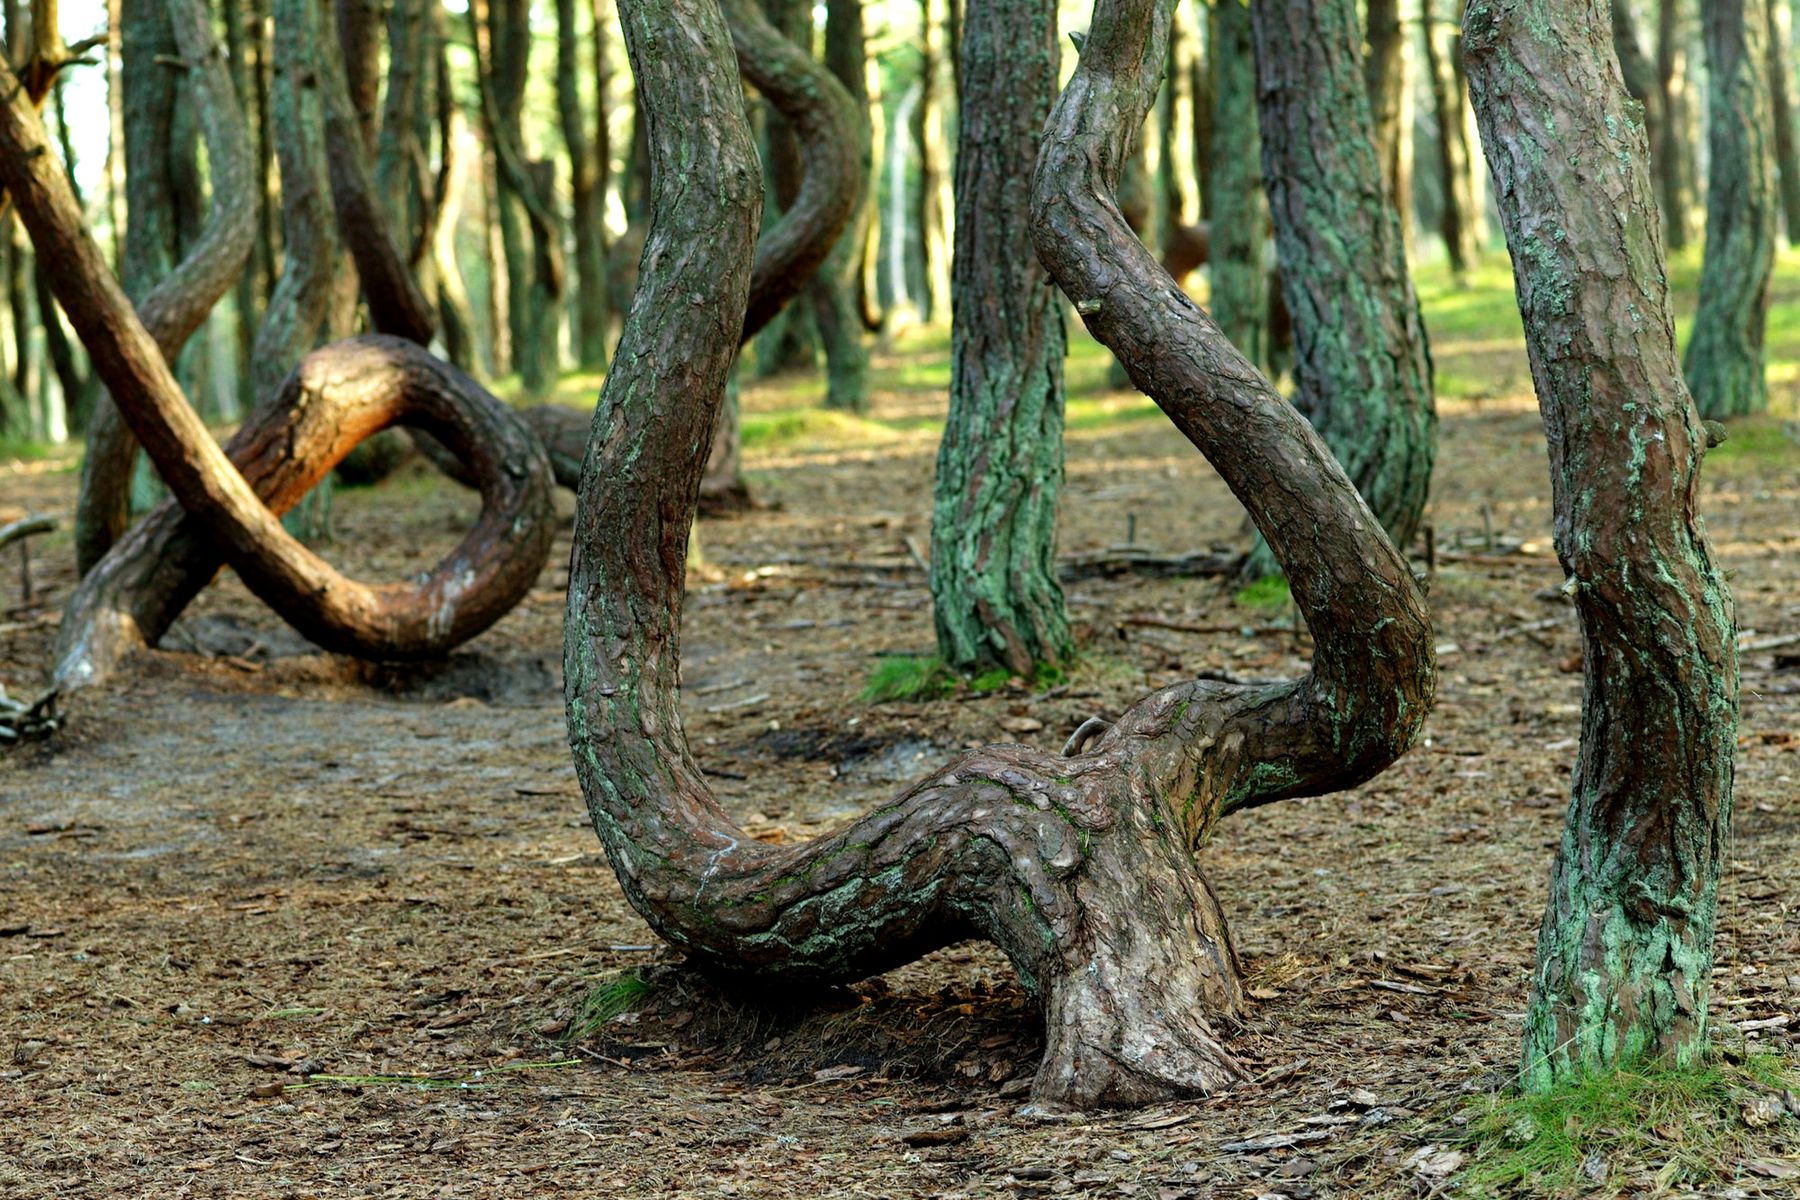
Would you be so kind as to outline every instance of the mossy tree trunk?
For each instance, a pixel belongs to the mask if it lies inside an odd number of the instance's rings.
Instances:
[[[1355,0],[1259,0],[1250,7],[1256,46],[1264,174],[1275,226],[1283,292],[1293,325],[1298,407],[1318,429],[1395,543],[1406,548],[1420,527],[1429,492],[1436,442],[1436,418],[1426,334],[1407,267],[1399,219],[1383,180],[1363,77],[1358,69]]]
[[[1208,205],[1210,238],[1211,314],[1225,335],[1250,361],[1268,367],[1267,330],[1269,280],[1264,258],[1268,212],[1263,186],[1256,92],[1256,67],[1249,6],[1223,2],[1212,9],[1209,44],[1213,100]]]
[[[1704,1049],[1717,883],[1729,836],[1738,685],[1733,609],[1697,512],[1704,431],[1679,374],[1647,137],[1617,71],[1602,0],[1547,6],[1527,0],[1478,0],[1470,6],[1465,35],[1472,88],[1512,258],[1535,383],[1549,438],[1557,549],[1574,591],[1583,637],[1584,705],[1570,806],[1540,935],[1523,1048],[1522,1083],[1537,1089],[1646,1062],[1691,1066]]]
[[[654,208],[636,300],[596,414],[583,473],[565,631],[565,688],[571,747],[591,816],[629,902],[693,963],[724,977],[788,989],[856,979],[970,937],[998,944],[1044,1009],[1048,1044],[1031,1093],[1039,1105],[1129,1104],[1220,1089],[1244,1074],[1221,1041],[1221,1024],[1246,1003],[1221,909],[1193,862],[1193,852],[1226,812],[1350,785],[1380,770],[1413,741],[1431,701],[1434,681],[1430,624],[1412,576],[1322,442],[1178,289],[1121,220],[1113,200],[1123,149],[1153,98],[1173,0],[1100,0],[1078,72],[1050,117],[1035,177],[1033,226],[1039,254],[1102,341],[1132,364],[1134,378],[1209,457],[1292,565],[1295,592],[1319,643],[1312,674],[1286,685],[1180,684],[1141,700],[1087,751],[1065,759],[1017,745],[973,751],[840,831],[809,841],[776,846],[746,836],[714,800],[683,733],[678,678],[684,564],[702,459],[739,339],[733,318],[747,309],[761,187],[725,29],[714,0],[620,0],[621,14],[650,127]]]
[[[1060,305],[1031,243],[1029,194],[1019,184],[1034,171],[1043,125],[1056,96],[1060,57],[1055,0],[984,0],[967,11],[959,72],[963,101],[956,158],[956,229],[952,274],[952,361],[949,412],[936,464],[930,581],[939,654],[950,665],[968,673],[997,665],[1029,679],[1038,664],[1061,664],[1073,650],[1054,559],[1056,514],[1063,474],[1063,364],[1065,341]]]
[[[1708,94],[1707,144],[1709,155],[1705,249],[1697,312],[1683,363],[1687,384],[1705,417],[1719,419],[1767,410],[1764,345],[1777,227],[1773,118],[1768,69],[1766,0],[1711,0],[1703,7],[1703,32],[1711,78]]]

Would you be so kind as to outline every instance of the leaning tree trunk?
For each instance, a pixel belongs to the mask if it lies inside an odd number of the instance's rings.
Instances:
[[[974,751],[835,834],[778,846],[748,838],[718,806],[685,741],[679,703],[679,644],[685,555],[706,444],[738,342],[735,317],[746,309],[760,196],[755,157],[724,26],[714,0],[620,0],[621,14],[650,128],[654,213],[635,301],[594,421],[578,512],[564,640],[569,737],[590,812],[629,902],[695,964],[778,988],[856,979],[972,936],[997,943],[1044,1008],[1048,1045],[1032,1091],[1040,1104],[1132,1103],[1224,1088],[1243,1074],[1221,1042],[1221,1022],[1245,1003],[1221,908],[1195,867],[1192,852],[1227,811],[1350,785],[1380,770],[1412,741],[1431,702],[1434,679],[1430,625],[1413,578],[1319,438],[1178,290],[1119,218],[1112,196],[1124,145],[1152,100],[1173,0],[1101,0],[1078,70],[1052,115],[1035,177],[1037,250],[1102,341],[1131,363],[1135,379],[1209,456],[1292,563],[1295,592],[1318,640],[1313,674],[1289,684],[1180,683],[1136,704],[1086,752],[1063,758],[1019,745]]]
[[[1295,402],[1324,437],[1396,544],[1406,548],[1419,528],[1428,496],[1435,450],[1436,419],[1425,330],[1407,267],[1399,219],[1383,182],[1364,85],[1357,68],[1355,0],[1259,0],[1250,6],[1256,46],[1264,173],[1274,220],[1284,296],[1293,321],[1298,391]]]
[[[1211,153],[1207,199],[1211,285],[1211,314],[1223,333],[1249,360],[1266,368],[1270,365],[1267,331],[1269,278],[1264,259],[1268,210],[1263,188],[1256,94],[1256,69],[1249,7],[1234,3],[1221,3],[1212,9],[1209,44],[1213,96]]]
[[[123,275],[142,319],[170,363],[241,272],[256,234],[258,207],[248,136],[227,69],[212,40],[209,17],[199,0],[181,0],[169,5],[149,0],[127,0],[123,12],[128,208],[130,212]],[[111,400],[102,396],[90,424],[76,517],[76,558],[82,574],[92,569],[129,523],[130,481],[136,444]],[[204,229],[180,263],[171,268],[175,214],[168,169],[173,127],[175,62],[186,62],[188,81],[198,94],[212,175],[213,197]]]
[[[1771,99],[1768,73],[1766,0],[1709,0],[1703,10],[1703,33],[1712,80],[1708,92],[1708,181],[1706,239],[1697,313],[1683,363],[1687,384],[1703,415],[1717,419],[1760,412],[1767,409],[1764,344],[1777,223]]]
[[[1769,35],[1767,48],[1773,121],[1772,132],[1779,175],[1781,207],[1789,246],[1800,246],[1800,153],[1796,146],[1795,113],[1791,70],[1791,12],[1789,0],[1767,0]]]
[[[1680,379],[1645,132],[1625,98],[1600,0],[1546,6],[1529,0],[1485,0],[1470,7],[1466,36],[1472,88],[1513,262],[1533,374],[1549,438],[1558,555],[1572,585],[1583,633],[1584,693],[1581,746],[1571,783],[1572,798],[1540,937],[1525,1035],[1522,1080],[1534,1090],[1639,1063],[1693,1064],[1704,1050],[1717,884],[1729,837],[1738,684],[1733,608],[1698,515],[1699,465],[1705,442],[1698,413]]]
[[[585,368],[603,368],[606,362],[609,309],[603,196],[597,157],[589,141],[587,120],[582,106],[576,0],[557,0],[558,42],[556,89],[561,131],[570,166],[571,209],[574,231],[576,271],[573,341],[578,363]],[[604,53],[604,43],[595,38],[595,54]],[[599,103],[602,116],[605,110],[603,97]]]
[[[1018,184],[1034,170],[1041,131],[1057,92],[1060,57],[1055,0],[983,0],[968,9],[958,72],[963,100],[956,158],[952,349],[949,413],[937,457],[930,578],[939,656],[966,673],[998,665],[1029,679],[1039,664],[1059,665],[1074,648],[1054,560],[1057,505],[1063,476],[1063,364],[1065,341],[1061,308],[1031,243],[1029,197]]]
[[[874,200],[872,186],[872,145],[861,0],[827,0],[824,63],[849,93],[860,118],[856,125],[859,142],[858,198],[851,219],[808,289],[827,367],[826,407],[860,413],[868,408],[868,356],[858,294]]]

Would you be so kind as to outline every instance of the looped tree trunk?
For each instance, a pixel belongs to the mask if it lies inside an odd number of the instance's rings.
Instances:
[[[220,298],[237,281],[256,238],[259,206],[255,159],[227,66],[213,37],[207,6],[195,0],[172,0],[166,16],[195,94],[194,107],[201,119],[211,173],[212,197],[206,224],[187,257],[141,300],[136,313],[166,360],[172,363]],[[88,431],[76,517],[77,568],[85,574],[95,566],[129,525],[130,482],[137,444],[110,397],[100,397]]]
[[[1221,816],[1244,807],[1351,786],[1380,771],[1411,744],[1431,703],[1435,678],[1430,624],[1412,576],[1319,438],[1164,275],[1110,202],[1126,133],[1141,121],[1162,63],[1172,0],[1101,0],[1081,67],[1052,118],[1039,166],[1035,208],[1039,253],[1101,337],[1236,489],[1294,573],[1294,590],[1320,647],[1312,674],[1290,683],[1246,687],[1198,680],[1163,689],[1130,708],[1087,752],[1068,759],[1019,745],[972,752],[836,833],[807,843],[774,847],[747,837],[718,806],[688,748],[678,707],[679,636],[686,547],[708,445],[747,302],[761,198],[759,174],[717,0],[622,0],[619,6],[649,128],[654,209],[636,298],[597,412],[581,490],[565,637],[565,682],[571,742],[591,815],[628,899],[661,935],[713,970],[773,980],[853,980],[971,936],[998,944],[1044,1008],[1048,1047],[1032,1090],[1039,1104],[1127,1104],[1224,1088],[1242,1073],[1221,1042],[1219,1024],[1243,1004],[1238,968],[1221,911],[1191,857]]]
[[[5,67],[0,64],[0,93],[12,98],[0,108],[0,168],[38,253],[53,269],[53,288],[108,387],[182,506],[255,593],[310,639],[326,648],[376,658],[433,656],[476,634],[517,602],[546,560],[550,541],[548,467],[536,442],[511,413],[448,365],[393,339],[360,339],[312,355],[294,377],[293,422],[254,420],[233,443],[296,499],[357,442],[404,415],[444,440],[484,482],[484,514],[461,546],[421,585],[365,585],[346,579],[291,538],[185,402],[164,358],[126,300],[88,231],[42,125]],[[310,440],[301,433],[309,420],[317,427]]]

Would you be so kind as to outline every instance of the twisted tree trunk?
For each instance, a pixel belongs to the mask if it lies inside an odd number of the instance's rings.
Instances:
[[[1600,0],[1546,6],[1526,0],[1480,0],[1470,6],[1466,38],[1472,90],[1511,252],[1536,387],[1549,437],[1558,554],[1572,585],[1583,632],[1584,707],[1568,815],[1541,930],[1524,1040],[1522,1079],[1533,1090],[1647,1061],[1679,1066],[1695,1063],[1704,1049],[1717,882],[1729,839],[1738,682],[1733,608],[1698,515],[1702,423],[1680,377],[1645,130],[1626,101]]]
[[[168,4],[128,0],[124,13],[129,209],[131,214],[123,272],[141,319],[170,363],[242,271],[257,232],[258,199],[248,135],[226,65],[212,37],[209,14],[201,0],[173,0]],[[136,444],[112,400],[101,397],[90,425],[76,516],[77,563],[83,575],[95,565],[129,524],[130,479]],[[174,207],[166,177],[173,113],[172,57],[177,54],[197,95],[211,170],[213,197],[204,228],[184,259],[171,270],[167,266]]]
[[[1762,412],[1768,407],[1764,349],[1770,283],[1777,235],[1777,211],[1772,108],[1768,69],[1766,0],[1709,0],[1703,10],[1703,31],[1710,72],[1707,131],[1709,156],[1705,249],[1696,316],[1683,363],[1687,385],[1704,416],[1717,419]]]
[[[1436,445],[1436,419],[1426,335],[1408,270],[1396,203],[1384,185],[1362,79],[1357,70],[1355,0],[1257,0],[1250,8],[1256,47],[1264,174],[1274,221],[1284,296],[1292,316],[1298,389],[1295,403],[1324,437],[1395,543],[1406,548],[1418,530],[1428,497]]]
[[[749,839],[719,808],[687,747],[677,699],[684,558],[707,444],[739,338],[760,202],[755,156],[716,0],[621,0],[620,9],[650,129],[654,210],[636,299],[595,419],[579,505],[565,638],[565,681],[571,743],[592,818],[629,900],[660,934],[715,972],[797,984],[854,979],[972,936],[1000,945],[1045,1010],[1048,1046],[1032,1094],[1042,1104],[1131,1103],[1219,1089],[1241,1077],[1217,1025],[1244,1002],[1222,910],[1195,867],[1192,853],[1227,812],[1350,785],[1379,771],[1410,744],[1431,702],[1434,678],[1430,624],[1412,577],[1321,440],[1176,288],[1123,222],[1112,199],[1125,141],[1152,100],[1173,0],[1100,0],[1078,71],[1051,117],[1037,169],[1033,224],[1039,254],[1101,338],[1218,468],[1291,564],[1294,589],[1319,645],[1312,674],[1293,683],[1245,686],[1198,680],[1162,690],[1132,707],[1088,752],[1064,759],[1018,745],[970,753],[834,835],[781,847]]]

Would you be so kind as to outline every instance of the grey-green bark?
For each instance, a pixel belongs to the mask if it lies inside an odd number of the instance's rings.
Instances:
[[[1512,259],[1536,388],[1549,437],[1557,551],[1571,585],[1583,632],[1584,704],[1568,814],[1540,935],[1523,1046],[1522,1083],[1534,1090],[1649,1062],[1676,1067],[1695,1064],[1705,1046],[1717,883],[1729,840],[1738,683],[1733,608],[1697,512],[1703,425],[1679,375],[1647,136],[1621,85],[1602,1],[1475,0],[1465,27],[1471,85]]]
[[[967,11],[959,70],[963,99],[956,158],[957,213],[952,271],[952,364],[949,412],[936,464],[930,581],[939,654],[950,665],[967,672],[997,665],[1028,678],[1039,663],[1061,664],[1073,650],[1054,560],[1056,511],[1063,475],[1063,362],[1065,343],[1060,307],[1032,245],[1029,193],[1020,185],[1035,169],[1039,138],[1057,91],[1060,58],[1055,0],[984,0]]]
[[[827,0],[824,62],[850,94],[860,117],[858,124],[860,162],[859,199],[850,221],[808,289],[827,370],[826,407],[855,412],[866,412],[868,356],[858,298],[867,238],[874,202],[871,185],[872,151],[861,0]]]
[[[1768,407],[1764,344],[1777,226],[1773,123],[1768,71],[1766,0],[1709,0],[1703,10],[1703,32],[1710,74],[1707,131],[1709,158],[1705,251],[1695,321],[1683,361],[1687,384],[1703,415],[1716,419],[1764,411]]]
[[[1209,44],[1213,101],[1208,203],[1210,227],[1211,314],[1227,338],[1251,361],[1267,367],[1268,274],[1264,261],[1268,209],[1263,187],[1256,93],[1256,67],[1249,6],[1222,2],[1212,8]]]
[[[1790,0],[1766,0],[1769,24],[1768,54],[1773,123],[1772,127],[1779,178],[1782,214],[1790,246],[1800,246],[1800,153],[1796,149],[1795,107],[1790,66],[1792,53]]]
[[[1436,444],[1436,419],[1426,335],[1407,267],[1401,228],[1378,164],[1364,79],[1358,69],[1355,0],[1259,0],[1250,6],[1256,45],[1264,175],[1274,222],[1284,295],[1293,323],[1297,405],[1319,431],[1397,545],[1407,547],[1420,527],[1428,496]]]

